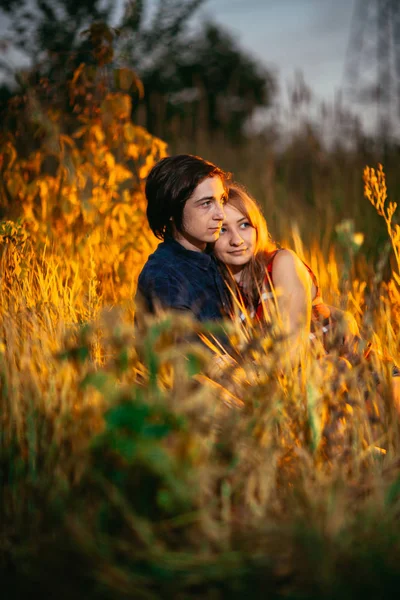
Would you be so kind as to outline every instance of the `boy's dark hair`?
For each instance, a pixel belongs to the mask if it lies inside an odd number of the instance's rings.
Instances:
[[[157,238],[164,239],[168,236],[172,236],[172,221],[178,231],[182,231],[182,220],[184,207],[186,202],[200,183],[207,178],[219,175],[225,188],[230,175],[215,165],[197,156],[186,154],[165,157],[153,167],[147,178],[145,190],[147,201],[147,216],[150,227]]]

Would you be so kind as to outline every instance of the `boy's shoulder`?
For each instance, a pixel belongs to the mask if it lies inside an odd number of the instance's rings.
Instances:
[[[162,277],[174,277],[181,280],[183,278],[183,274],[180,262],[171,248],[171,246],[162,242],[149,257],[142,270],[139,277],[142,280],[147,278]]]

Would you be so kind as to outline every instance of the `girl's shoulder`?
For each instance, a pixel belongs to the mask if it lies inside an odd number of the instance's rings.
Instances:
[[[304,264],[300,259],[295,252],[289,249],[283,248],[279,248],[272,252],[267,261],[266,268],[267,271],[271,276],[273,271],[276,271],[277,268],[281,269],[287,268],[291,268],[299,264]]]
[[[289,249],[279,249],[274,255],[268,266],[266,277],[266,283],[272,284],[276,283],[285,284],[291,281],[293,282],[301,280],[304,282],[308,280],[313,286],[313,304],[322,302],[321,293],[317,277],[309,265],[302,260],[295,252]]]

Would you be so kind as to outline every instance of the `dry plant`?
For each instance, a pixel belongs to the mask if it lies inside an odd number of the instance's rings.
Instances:
[[[390,387],[390,363],[383,359],[385,354],[398,358],[398,276],[386,284],[348,271],[349,286],[342,286],[340,261],[332,249],[327,260],[319,244],[303,255],[319,277],[327,301],[349,309],[380,350],[367,359],[362,352],[350,361],[334,351],[322,359],[318,347],[302,355],[300,369],[287,362],[289,342],[272,323],[247,328],[239,318],[228,322],[199,324],[188,315],[170,312],[148,315],[133,307],[134,278],[153,242],[143,226],[143,181],[151,165],[165,152],[165,146],[129,121],[125,94],[106,96],[106,111],[83,113],[78,134],[53,133],[61,115],[45,112],[46,132],[57,141],[57,169],[49,176],[49,152],[40,147],[25,156],[12,136],[2,142],[1,208],[10,211],[9,220],[0,225],[0,377],[1,433],[0,559],[3,589],[10,583],[23,595],[31,592],[33,582],[43,594],[90,599],[233,597],[334,597],[365,592],[379,594],[379,583],[370,567],[377,556],[389,580],[398,582],[400,489],[399,484],[400,445],[398,420]],[[398,226],[392,225],[394,208],[384,209],[382,175],[378,175],[373,189],[381,193],[378,205],[398,254]],[[89,75],[83,68],[70,86],[84,95]]]
[[[391,241],[393,251],[395,256],[397,272],[393,270],[393,277],[398,285],[400,285],[400,225],[394,222],[393,218],[397,207],[397,203],[389,201],[387,204],[387,190],[385,174],[382,166],[380,163],[377,170],[366,166],[364,172],[364,192],[365,196],[375,208],[378,214],[383,217],[386,225],[388,234]]]
[[[364,514],[388,522],[398,508],[397,481],[399,446],[397,421],[390,403],[390,391],[377,399],[375,373],[385,380],[385,368],[376,358],[373,369],[366,359],[352,366],[334,356],[324,362],[309,354],[302,357],[301,371],[285,368],[288,342],[270,327],[245,330],[239,321],[201,325],[186,315],[167,313],[154,316],[138,313],[136,328],[127,309],[103,309],[96,321],[83,326],[67,324],[64,316],[73,314],[67,298],[57,300],[57,278],[48,271],[48,284],[37,289],[35,276],[25,283],[26,304],[12,286],[4,290],[1,322],[2,434],[1,458],[4,485],[2,490],[3,554],[12,565],[19,555],[18,572],[29,580],[32,568],[43,586],[56,586],[68,557],[76,566],[65,587],[72,594],[82,577],[94,598],[96,586],[103,586],[112,597],[162,597],[165,591],[186,597],[211,587],[221,599],[247,579],[260,580],[273,593],[324,587],[325,579],[314,574],[311,564],[303,555],[308,534],[333,547],[342,561],[358,541],[357,524]],[[215,349],[229,340],[233,357],[227,368],[215,373]],[[51,288],[54,304],[28,302],[41,290]],[[333,577],[334,563],[324,560],[325,578]],[[52,576],[42,567],[44,556],[51,562]],[[40,263],[31,259],[29,272],[39,271]],[[349,545],[341,545],[341,536],[350,536]],[[2,281],[13,280],[11,272]],[[308,533],[299,533],[307,525]]]

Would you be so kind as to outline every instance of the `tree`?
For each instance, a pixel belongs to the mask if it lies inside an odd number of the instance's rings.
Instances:
[[[109,53],[114,56],[113,63],[106,67],[112,72],[116,65],[125,65],[136,70],[144,85],[145,125],[150,132],[167,139],[177,133],[191,136],[200,129],[214,133],[221,132],[234,140],[240,139],[246,122],[257,107],[269,106],[275,87],[272,75],[239,47],[235,40],[214,23],[207,23],[200,27],[191,28],[192,20],[206,0],[159,0],[151,5],[150,0],[127,0],[121,19],[115,29],[118,33],[117,41],[112,40],[109,45],[97,44],[96,35],[82,37],[81,33],[96,21],[100,40],[104,34],[103,28],[112,20],[114,0],[0,0],[0,8],[9,16],[11,39],[14,46],[31,58],[33,76],[38,80],[44,77],[59,84],[68,79],[81,63],[110,63]],[[132,92],[136,107],[141,88],[137,86]],[[110,88],[114,84],[110,77]]]
[[[28,234],[39,256],[49,242],[62,261],[69,256],[69,265],[79,264],[79,271],[87,282],[91,280],[95,289],[108,303],[131,298],[133,283],[148,254],[154,249],[155,239],[150,231],[145,214],[144,182],[152,166],[166,155],[166,144],[150,134],[131,120],[131,88],[136,85],[135,74],[126,69],[115,68],[115,89],[111,90],[105,80],[110,73],[104,69],[82,63],[68,79],[51,84],[43,77],[36,86],[30,85],[23,93],[15,95],[2,116],[0,136],[0,219],[9,221],[1,231],[14,240],[15,222],[22,218],[22,231]],[[114,32],[93,24],[86,36],[94,39],[96,51],[105,60],[113,58],[109,48]],[[14,260],[12,252],[6,255]]]
[[[240,138],[247,120],[257,107],[266,107],[270,103],[276,85],[270,73],[238,47],[233,38],[214,24],[208,22],[190,46],[188,52],[182,56],[182,62],[177,66],[182,88],[196,90],[195,98],[192,102],[195,114],[201,109],[201,103],[206,104],[204,113],[205,125],[209,131],[222,130],[233,140]],[[184,100],[184,105],[189,103]]]
[[[146,1],[140,0],[129,4],[125,17],[121,25],[122,33],[120,47],[120,55],[137,70],[145,88],[146,126],[150,131],[167,139],[175,130],[190,136],[200,127],[210,132],[221,132],[237,141],[243,133],[245,123],[257,107],[265,107],[270,104],[275,90],[275,83],[271,74],[238,46],[234,39],[215,23],[207,23],[190,34],[188,26],[191,18],[202,5],[205,0],[192,0],[184,4],[176,0],[158,0],[158,7],[153,16],[146,24],[145,15]]]
[[[10,23],[6,40],[9,47],[17,50],[30,60],[32,71],[47,75],[51,73],[54,78],[60,80],[69,76],[80,63],[93,60],[89,52],[90,46],[88,39],[81,36],[82,31],[88,29],[93,22],[109,22],[114,6],[114,0],[0,0],[0,9],[8,18]],[[0,68],[10,71],[5,61],[1,61]]]

